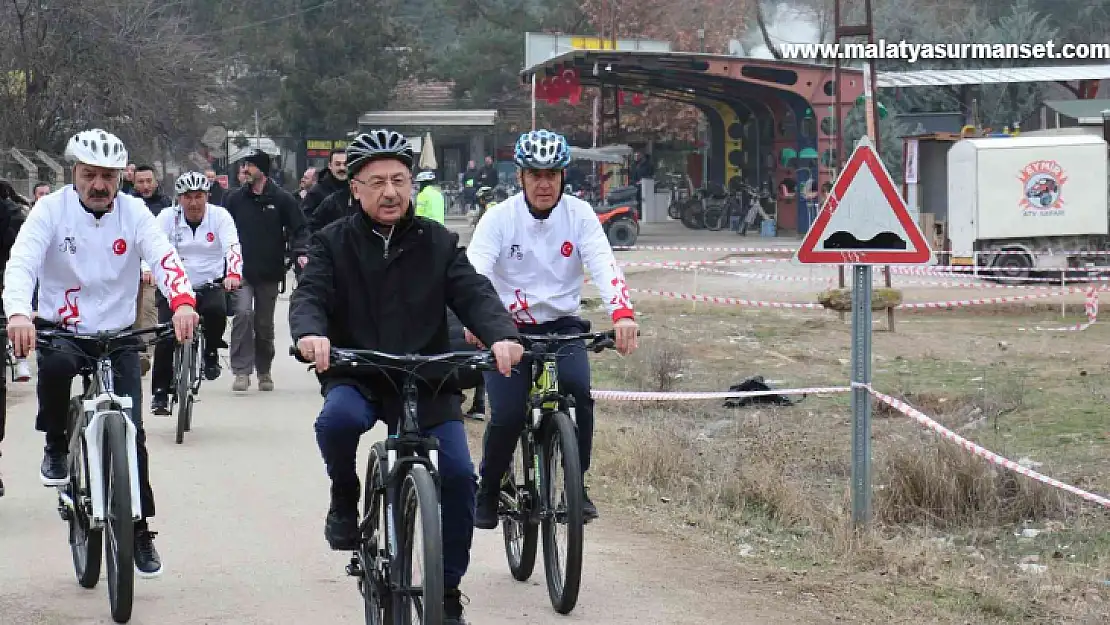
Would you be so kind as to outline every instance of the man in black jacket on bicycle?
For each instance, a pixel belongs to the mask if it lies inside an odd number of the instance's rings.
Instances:
[[[354,550],[359,546],[358,507],[360,488],[355,462],[358,439],[380,419],[395,430],[402,410],[399,378],[370,369],[364,374],[328,370],[331,346],[406,354],[432,354],[450,351],[446,312],[448,307],[493,351],[500,372],[507,377],[524,352],[515,326],[488,279],[474,271],[454,234],[435,221],[415,216],[411,200],[413,150],[403,135],[383,129],[357,136],[347,150],[350,189],[362,211],[331,223],[313,236],[301,277],[290,303],[290,332],[302,357],[315,362],[326,400],[315,424],[318,443],[332,481],[330,506],[325,523],[325,536],[333,550]],[[459,585],[469,563],[477,483],[462,419],[460,395],[453,380],[432,380],[420,385],[418,416],[421,430],[439,440],[444,578],[445,625],[464,625]]]

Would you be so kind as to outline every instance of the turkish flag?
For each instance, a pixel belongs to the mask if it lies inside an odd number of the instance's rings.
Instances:
[[[565,86],[560,76],[557,76],[550,79],[546,90],[547,100],[548,104],[554,104],[559,102],[565,92]]]

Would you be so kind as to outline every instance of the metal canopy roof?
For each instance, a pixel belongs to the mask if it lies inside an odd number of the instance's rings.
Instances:
[[[687,52],[614,51],[610,50],[575,50],[547,60],[521,71],[522,80],[529,80],[533,74],[555,69],[564,64],[581,66],[587,64],[598,63],[597,71],[600,76],[605,70],[605,64],[621,64],[624,71],[635,70],[643,72],[705,72],[708,63],[716,61],[766,64],[770,66],[808,68],[819,67],[831,69],[830,65],[794,61],[761,59],[724,55]],[[877,87],[882,88],[1035,82],[1049,82],[1110,79],[1110,64],[1071,65],[980,69],[954,69],[895,72],[883,71],[877,72]],[[842,71],[850,73],[862,73],[862,68],[842,66]]]
[[[1053,100],[1043,102],[1045,106],[1067,117],[1074,119],[1081,124],[1103,124],[1102,114],[1103,110],[1110,110],[1110,99],[1087,99],[1085,100]]]
[[[1048,82],[1110,79],[1110,64],[1054,66],[984,69],[923,70],[902,72],[877,72],[877,85],[881,88],[1011,83],[1032,82]]]
[[[496,124],[497,110],[430,110],[428,111],[379,111],[365,113],[359,116],[358,121],[359,126],[402,127],[491,126]]]
[[[604,63],[635,65],[640,71],[662,71],[671,72],[678,71],[703,72],[707,70],[709,62],[742,62],[781,67],[791,66],[801,69],[823,68],[832,69],[831,65],[782,60],[752,58],[728,55],[688,52],[660,52],[636,50],[576,50],[545,60],[521,71],[522,80],[530,80],[531,76],[544,70],[553,70],[565,64],[599,63],[598,74],[605,70]],[[857,72],[862,73],[862,69],[842,67],[843,71],[850,73]]]

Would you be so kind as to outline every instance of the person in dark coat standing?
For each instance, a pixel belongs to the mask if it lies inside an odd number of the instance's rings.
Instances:
[[[330,154],[327,168],[319,173],[317,181],[308,190],[301,202],[301,208],[307,220],[311,223],[315,212],[320,204],[328,197],[340,190],[347,188],[346,152],[341,149],[333,149]]]
[[[9,181],[0,179],[0,291],[3,286],[3,279],[2,275],[10,255],[18,231],[26,216],[26,212],[30,209],[30,202],[17,193]],[[5,433],[7,406],[6,396],[7,392],[7,374],[6,367],[1,367],[0,372],[0,444],[4,439]],[[5,488],[2,479],[0,479],[0,497],[4,496]],[[2,302],[0,302],[0,316],[4,316]]]
[[[242,284],[236,295],[231,335],[230,358],[234,378],[232,391],[243,392],[250,388],[250,373],[257,373],[259,391],[274,390],[271,368],[275,353],[274,317],[279,285],[286,275],[286,261],[287,249],[302,267],[306,259],[307,230],[297,199],[267,177],[270,166],[270,155],[256,148],[244,158],[248,180],[246,184],[230,193],[225,200],[225,207],[234,219],[240,238],[243,260]]]
[[[210,186],[208,203],[217,206],[223,206],[224,200],[229,192],[220,184],[215,169],[208,168],[204,172],[205,177],[209,180]]]

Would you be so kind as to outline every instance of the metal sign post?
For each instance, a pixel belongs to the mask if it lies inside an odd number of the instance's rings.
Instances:
[[[867,525],[871,519],[871,461],[872,457],[871,442],[871,397],[868,389],[871,383],[872,335],[872,265],[854,265],[853,270],[851,348],[851,363],[852,455],[851,479],[852,487],[852,521],[856,526]]]
[[[856,265],[853,269],[851,358],[852,460],[851,476],[852,484],[852,522],[857,527],[869,524],[872,516],[872,505],[871,397],[869,390],[872,379],[872,333],[873,329],[871,305],[873,278],[872,265]],[[875,140],[876,132],[872,88],[872,63],[867,61],[863,69],[864,107],[868,138]]]

